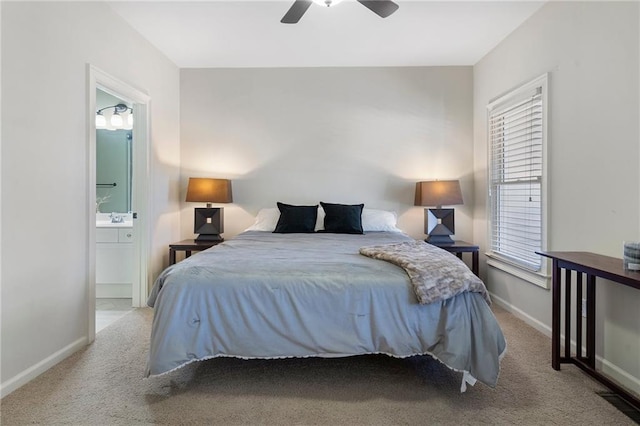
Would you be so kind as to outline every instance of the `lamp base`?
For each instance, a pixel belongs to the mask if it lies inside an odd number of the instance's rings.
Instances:
[[[198,242],[220,242],[224,239],[219,235],[224,232],[223,213],[223,208],[194,208],[194,234],[199,234],[195,241]]]
[[[424,241],[436,245],[441,245],[454,244],[455,242],[451,237],[455,232],[454,209],[449,209],[437,208],[435,209],[425,209],[425,233],[429,237]]]
[[[197,242],[222,242],[224,239],[218,234],[199,234],[197,238],[194,240]]]
[[[431,244],[436,245],[442,245],[453,244],[456,242],[448,235],[429,235],[425,241]]]

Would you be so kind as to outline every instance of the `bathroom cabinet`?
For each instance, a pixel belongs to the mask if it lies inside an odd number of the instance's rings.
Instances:
[[[133,227],[96,227],[96,298],[131,298],[134,268],[133,249]]]

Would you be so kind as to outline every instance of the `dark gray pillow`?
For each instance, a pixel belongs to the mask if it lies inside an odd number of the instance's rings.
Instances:
[[[325,212],[324,227],[324,232],[331,233],[359,234],[363,234],[362,219],[362,211],[365,204],[350,205],[319,202]]]
[[[280,216],[275,229],[273,233],[313,233],[315,229],[318,205],[312,206],[300,206],[290,205],[279,202],[277,202],[277,206],[280,212]]]

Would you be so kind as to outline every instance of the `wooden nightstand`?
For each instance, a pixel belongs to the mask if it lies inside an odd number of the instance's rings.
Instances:
[[[193,239],[189,239],[174,243],[169,245],[169,261],[170,265],[176,264],[176,251],[185,251],[185,258],[191,257],[192,251],[202,251],[207,249],[218,244],[225,240],[219,241],[206,241],[200,242]]]
[[[456,241],[452,244],[432,244],[449,252],[455,254],[458,258],[462,259],[462,253],[469,252],[472,254],[472,272],[477,276],[479,276],[479,246],[463,241]]]

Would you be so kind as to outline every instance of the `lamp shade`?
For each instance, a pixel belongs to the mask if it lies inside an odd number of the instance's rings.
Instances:
[[[222,203],[232,203],[232,196],[231,181],[226,179],[200,178],[189,178],[186,200],[188,202]]]
[[[446,181],[431,181],[417,182],[416,186],[415,199],[414,205],[419,206],[429,206],[440,207],[444,205],[459,205],[463,204],[463,200],[459,180],[448,180]]]

